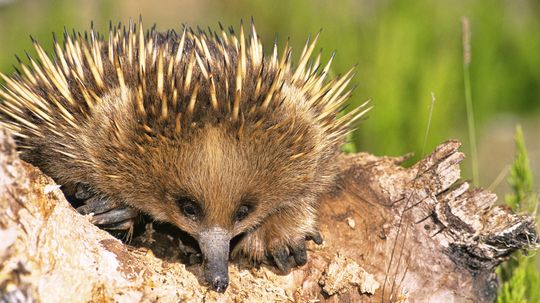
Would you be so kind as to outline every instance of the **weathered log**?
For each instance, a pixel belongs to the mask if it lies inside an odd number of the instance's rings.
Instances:
[[[430,155],[409,169],[398,166],[405,158],[377,157],[364,153],[345,155],[339,160],[342,170],[337,188],[324,199],[320,212],[320,228],[325,240],[322,246],[310,245],[308,264],[282,276],[269,266],[256,267],[233,262],[230,268],[231,285],[223,295],[210,291],[203,285],[198,265],[188,266],[177,261],[183,246],[178,239],[150,228],[133,241],[139,246],[127,245],[89,223],[87,218],[78,214],[65,199],[61,190],[52,180],[18,158],[12,140],[4,131],[0,132],[0,302],[24,302],[33,298],[43,302],[139,302],[217,301],[224,302],[267,302],[274,301],[329,302],[347,301],[354,302],[475,302],[490,301],[495,297],[497,284],[494,268],[516,250],[533,248],[538,241],[533,217],[514,214],[506,208],[495,205],[496,196],[481,189],[470,189],[468,183],[460,181],[459,163],[465,156],[458,151],[459,143],[454,141],[443,143]]]

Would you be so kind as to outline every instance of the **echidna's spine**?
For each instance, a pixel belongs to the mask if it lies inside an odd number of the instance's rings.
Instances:
[[[211,112],[233,121],[256,121],[264,118],[267,113],[279,107],[284,85],[294,85],[306,97],[305,104],[326,133],[329,140],[341,140],[352,124],[370,109],[364,104],[339,119],[335,119],[337,114],[343,107],[351,92],[347,87],[353,75],[351,70],[336,79],[325,82],[333,57],[322,67],[320,53],[310,62],[319,34],[311,41],[306,42],[296,66],[291,63],[291,49],[287,44],[279,57],[276,43],[269,58],[265,59],[261,42],[252,22],[250,38],[246,39],[242,25],[238,36],[232,32],[228,34],[222,28],[220,34],[202,32],[195,34],[191,29],[185,28],[180,36],[171,31],[163,35],[151,29],[145,33],[141,21],[138,28],[130,22],[128,28],[111,27],[107,41],[92,29],[87,35],[65,33],[63,45],[58,42],[54,43],[55,57],[50,59],[39,43],[33,40],[38,60],[29,57],[29,65],[20,63],[20,73],[11,77],[0,74],[6,83],[5,88],[0,90],[0,111],[5,117],[0,124],[12,130],[19,138],[42,137],[48,133],[74,135],[69,129],[75,130],[81,127],[80,120],[89,117],[97,104],[104,102],[103,96],[113,89],[129,87],[134,93],[133,103],[142,119],[149,115],[162,120],[170,120],[174,130],[181,131],[186,119],[196,116],[196,112]],[[157,96],[157,100],[149,100],[146,96]],[[247,85],[251,86],[249,97],[246,93]],[[208,92],[202,97],[201,92]]]

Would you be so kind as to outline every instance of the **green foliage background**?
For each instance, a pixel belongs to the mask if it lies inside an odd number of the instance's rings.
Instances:
[[[156,23],[160,29],[179,28],[181,23],[217,27],[217,20],[237,27],[241,18],[245,20],[254,17],[258,30],[266,44],[270,46],[276,34],[281,45],[289,36],[297,56],[308,35],[323,29],[319,44],[326,58],[337,49],[333,73],[341,73],[357,63],[357,74],[353,82],[358,85],[351,102],[357,105],[370,98],[376,107],[352,138],[357,148],[377,154],[398,155],[412,151],[420,156],[432,91],[437,99],[426,152],[448,138],[456,138],[467,143],[463,82],[461,16],[470,17],[472,32],[472,51],[471,80],[478,135],[482,135],[486,121],[502,113],[537,118],[540,111],[540,0],[519,1],[476,0],[472,1],[433,1],[429,0],[407,1],[342,0],[330,1],[313,0],[279,1],[245,0],[223,1],[196,0],[186,1],[121,0],[117,1],[21,0],[0,0],[0,44],[0,71],[11,72],[11,66],[15,61],[13,54],[24,55],[24,50],[31,50],[29,33],[47,46],[51,45],[51,31],[61,33],[64,28],[83,30],[88,28],[91,21],[95,22],[96,28],[106,32],[109,20],[126,22],[130,16],[136,19],[142,14],[147,25]],[[484,183],[489,184],[495,176],[488,176]]]
[[[514,302],[540,302],[540,274],[536,265],[538,261],[537,255],[523,252],[518,252],[512,256],[510,260],[498,268],[498,273],[501,284],[497,301],[499,303]],[[529,162],[528,154],[523,135],[522,129],[519,125],[516,129],[515,140],[515,156],[507,181],[512,189],[505,197],[505,202],[512,210],[516,212],[537,214],[538,208],[538,196],[533,187],[533,178]]]
[[[479,138],[493,130],[493,123],[499,116],[509,116],[518,121],[534,121],[522,131],[531,138],[538,138],[540,115],[540,0],[498,0],[444,1],[423,0],[411,1],[387,0],[327,0],[266,1],[256,0],[212,1],[208,0],[159,1],[141,0],[97,0],[93,1],[51,0],[0,0],[0,71],[11,74],[16,54],[24,58],[24,49],[32,53],[29,35],[35,37],[49,50],[52,43],[51,32],[61,33],[64,28],[86,30],[93,19],[96,29],[106,32],[109,20],[127,22],[129,17],[137,18],[141,13],[147,26],[156,23],[159,29],[180,28],[181,23],[197,26],[217,28],[217,21],[237,27],[241,18],[247,21],[254,16],[258,31],[266,45],[271,45],[276,34],[281,47],[289,36],[297,57],[307,37],[323,29],[319,45],[323,50],[323,58],[328,58],[333,51],[338,50],[332,72],[338,75],[357,63],[357,73],[353,83],[358,84],[351,102],[354,106],[371,99],[375,107],[351,138],[357,150],[363,150],[380,155],[398,155],[414,151],[417,158],[448,138],[456,138],[464,143],[464,151],[469,154],[468,137],[464,97],[461,16],[467,16],[470,20],[472,35],[472,61],[470,66],[473,104]],[[486,142],[488,147],[478,158],[503,158],[501,150],[512,149],[511,144],[498,145],[498,140]],[[422,150],[426,124],[433,92],[436,98],[426,150]],[[530,140],[533,146],[530,150],[532,167],[540,167],[533,159],[540,159],[539,140]],[[492,175],[484,176],[479,185],[488,186],[502,169],[497,168]],[[470,178],[470,160],[466,160],[464,176]],[[480,164],[480,171],[488,171],[494,163]],[[495,138],[504,135],[495,132]]]

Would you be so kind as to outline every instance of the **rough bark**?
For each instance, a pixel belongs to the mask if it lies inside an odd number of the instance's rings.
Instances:
[[[470,189],[468,183],[460,181],[459,162],[465,157],[458,149],[460,143],[453,141],[444,142],[430,155],[409,169],[399,166],[404,158],[377,157],[363,153],[343,157],[339,160],[342,170],[338,187],[323,200],[320,212],[320,227],[325,241],[322,246],[310,245],[308,264],[283,276],[267,265],[256,267],[233,262],[230,267],[231,284],[224,295],[209,291],[201,283],[199,265],[188,266],[179,262],[187,248],[175,238],[150,228],[133,241],[137,246],[127,245],[89,223],[87,218],[78,214],[65,199],[59,186],[37,169],[19,160],[12,140],[4,131],[0,132],[0,298],[10,302],[36,299],[43,302],[154,302],[202,302],[263,302],[274,301],[329,302],[347,301],[354,302],[478,302],[494,300],[497,284],[493,269],[516,250],[533,248],[538,242],[534,221],[530,216],[512,214],[507,208],[495,205],[496,195],[481,189]]]

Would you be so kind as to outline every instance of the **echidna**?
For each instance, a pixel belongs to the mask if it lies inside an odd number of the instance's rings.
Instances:
[[[215,291],[224,291],[228,284],[228,264],[231,238],[241,236],[230,255],[244,256],[254,261],[273,260],[280,270],[287,272],[291,266],[306,264],[306,240],[321,241],[316,224],[319,197],[332,186],[337,172],[335,158],[351,125],[367,111],[367,106],[358,107],[340,118],[336,118],[350,94],[348,84],[352,76],[352,70],[331,81],[326,80],[331,61],[322,66],[320,54],[310,61],[318,36],[307,42],[295,67],[291,62],[291,49],[286,45],[280,56],[275,43],[269,57],[264,55],[262,45],[252,23],[250,37],[245,38],[243,25],[237,35],[232,32],[195,31],[186,27],[181,34],[172,31],[143,30],[142,22],[137,26],[130,22],[127,28],[120,25],[110,28],[108,40],[97,32],[65,34],[63,43],[54,42],[55,55],[50,58],[35,40],[37,59],[29,58],[29,64],[20,63],[20,69],[12,76],[1,75],[6,83],[0,91],[1,125],[14,132],[23,159],[37,166],[66,189],[77,188],[75,195],[86,201],[79,211],[86,214],[93,213],[94,224],[113,230],[128,230],[139,212],[147,214],[157,221],[170,222],[191,235],[198,241],[203,257],[205,279]]]

